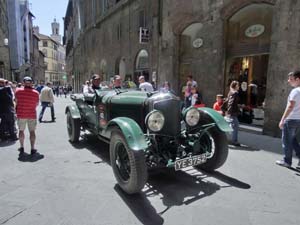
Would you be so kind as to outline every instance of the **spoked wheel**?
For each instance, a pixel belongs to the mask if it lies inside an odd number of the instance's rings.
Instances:
[[[79,141],[80,131],[80,119],[76,119],[72,118],[70,111],[68,111],[67,114],[67,128],[69,139],[70,142],[74,143]]]
[[[200,151],[202,152],[206,152],[207,154],[207,159],[206,163],[195,166],[195,168],[202,169],[208,171],[212,171],[222,166],[225,162],[227,158],[228,154],[228,147],[227,138],[226,134],[215,127],[213,127],[206,131],[201,137],[199,141],[200,147]]]
[[[126,149],[124,145],[120,143],[119,142],[116,146],[116,166],[121,177],[123,181],[128,181],[130,177],[130,173],[131,171],[129,157],[127,153]]]
[[[123,134],[120,130],[113,130],[110,145],[110,154],[111,164],[116,179],[119,185],[123,190],[129,194],[133,194],[141,191],[145,184],[146,183],[148,174],[143,150],[136,151],[129,148]]]

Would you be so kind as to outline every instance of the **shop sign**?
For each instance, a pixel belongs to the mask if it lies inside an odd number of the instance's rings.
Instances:
[[[265,26],[261,24],[256,24],[249,26],[245,31],[245,36],[252,38],[254,38],[260,36],[265,30]]]
[[[194,40],[192,44],[194,48],[200,48],[203,44],[203,39],[202,38],[198,38]]]
[[[149,30],[146,28],[140,27],[139,32],[139,42],[140,44],[144,44],[148,43],[150,38],[149,37]]]

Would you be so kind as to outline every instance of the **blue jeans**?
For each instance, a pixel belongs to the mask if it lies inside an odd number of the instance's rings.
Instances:
[[[41,104],[42,108],[40,113],[39,116],[39,121],[42,121],[42,119],[44,112],[46,108],[46,107],[50,107],[51,111],[51,117],[54,122],[55,119],[54,108],[53,104],[50,104],[50,102],[42,102]]]
[[[238,141],[238,132],[239,124],[238,117],[236,116],[229,116],[229,117],[231,120],[229,124],[233,130],[232,135],[232,143],[237,143]]]
[[[282,130],[282,146],[284,153],[284,160],[287,164],[291,165],[292,164],[293,148],[300,160],[300,147],[298,142],[296,138],[296,133],[297,129],[300,129],[300,120],[286,120],[284,124],[284,126]]]

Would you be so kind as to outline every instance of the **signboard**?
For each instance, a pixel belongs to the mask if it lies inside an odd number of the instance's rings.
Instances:
[[[194,40],[192,44],[194,48],[200,48],[203,44],[203,39],[202,38],[198,38]]]
[[[245,31],[245,36],[252,38],[254,38],[260,36],[265,30],[265,26],[261,24],[256,24],[249,26]]]
[[[144,44],[149,42],[149,30],[146,28],[140,27],[139,32],[139,42],[140,44]]]

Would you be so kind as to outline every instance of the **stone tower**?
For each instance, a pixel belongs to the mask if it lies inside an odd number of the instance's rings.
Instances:
[[[51,38],[55,40],[56,42],[61,43],[61,35],[59,33],[59,25],[60,25],[57,21],[56,23],[56,18],[53,19],[55,20],[51,23],[52,31]]]

